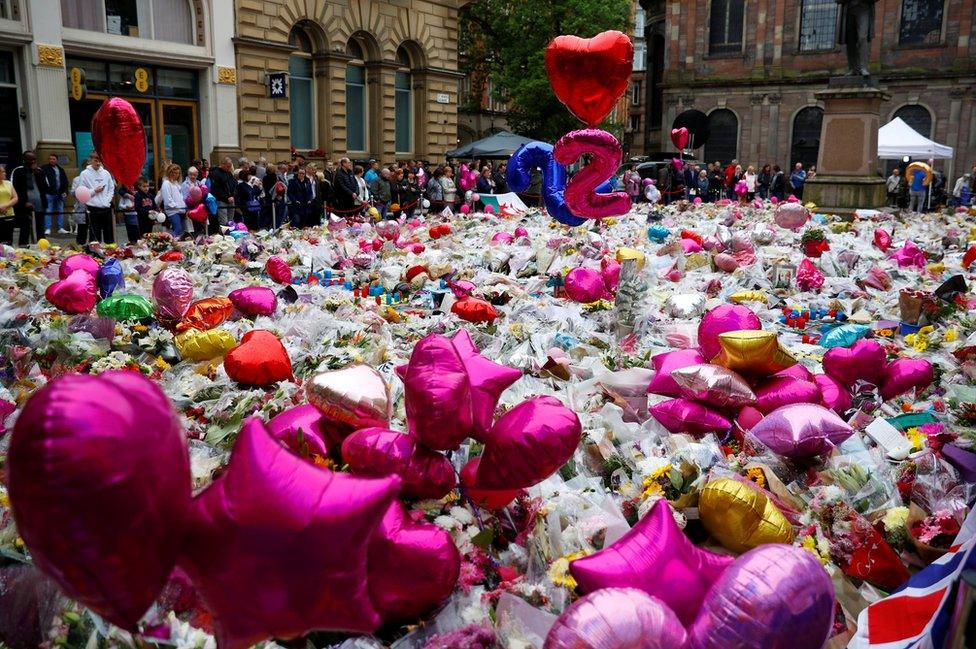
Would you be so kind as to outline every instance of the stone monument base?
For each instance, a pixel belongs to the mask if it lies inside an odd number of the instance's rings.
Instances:
[[[883,207],[886,203],[885,181],[878,173],[877,154],[880,104],[891,96],[870,85],[870,78],[854,77],[831,78],[827,89],[814,94],[825,105],[817,176],[805,183],[803,200],[815,203],[822,212],[848,214],[859,208],[870,209]]]
[[[887,198],[885,180],[875,175],[863,176],[836,176],[818,173],[815,178],[806,182],[804,186],[804,202],[813,202],[818,206],[816,211],[840,214],[849,214],[858,209],[871,209],[885,206]]]

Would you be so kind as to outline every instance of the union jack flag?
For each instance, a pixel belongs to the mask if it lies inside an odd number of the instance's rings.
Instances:
[[[954,587],[964,570],[976,568],[976,517],[971,510],[953,544],[947,553],[913,576],[904,585],[887,597],[876,602],[862,611],[858,618],[858,631],[848,644],[848,649],[944,649],[955,604]]]

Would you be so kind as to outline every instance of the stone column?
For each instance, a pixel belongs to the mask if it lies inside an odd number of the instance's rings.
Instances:
[[[235,17],[232,3],[217,2],[208,4],[211,12],[210,20],[211,32],[207,38],[214,56],[214,65],[210,70],[209,79],[205,73],[201,73],[201,100],[200,104],[201,122],[204,126],[202,135],[201,154],[205,155],[209,147],[211,159],[218,160],[230,155],[235,160],[242,155],[241,140],[241,131],[238,118],[241,112],[237,92],[238,77],[235,56],[234,37]]]
[[[806,184],[804,198],[813,202],[826,211],[849,213],[859,208],[874,208],[884,206],[886,197],[884,181],[877,172],[877,154],[880,104],[891,99],[890,95],[874,87],[845,86],[832,88],[816,93],[815,98],[824,103],[825,111],[823,120],[817,177]]]
[[[60,0],[27,0],[26,7],[34,37],[26,67],[25,98],[31,117],[29,138],[25,146],[33,146],[40,160],[44,162],[50,153],[55,152],[67,158],[64,165],[72,173],[77,167],[75,150],[71,140],[71,134],[68,90],[61,31],[62,27]]]
[[[966,95],[965,89],[959,88],[949,90],[950,104],[950,108],[947,132],[945,142],[955,147],[955,151],[959,150],[958,142],[962,109],[962,100]],[[950,194],[955,182],[955,156],[946,161],[945,175],[947,188]]]
[[[775,94],[767,96],[768,106],[768,116],[767,123],[769,136],[768,137],[767,149],[764,154],[760,149],[761,159],[770,160],[789,160],[789,153],[783,156],[780,147],[780,108],[782,100],[782,95]],[[785,172],[789,174],[788,163],[787,161]]]
[[[342,52],[332,52],[325,55],[316,55],[316,66],[315,71],[317,82],[318,129],[320,146],[335,160],[346,156],[348,150],[347,143],[345,81],[346,67],[350,57]]]
[[[367,61],[368,128],[367,141],[368,157],[389,161],[395,160],[395,104],[394,95],[396,63],[388,61]]]

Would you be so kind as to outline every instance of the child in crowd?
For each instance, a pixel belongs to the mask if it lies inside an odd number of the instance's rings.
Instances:
[[[148,179],[144,177],[140,177],[136,183],[137,192],[136,190],[134,201],[140,238],[146,234],[151,233],[153,226],[153,221],[150,216],[150,212],[154,209],[155,193],[150,191],[149,186]]]
[[[134,245],[141,237],[138,221],[134,192],[128,185],[120,184],[117,189],[118,197],[117,210],[121,215],[125,226],[128,245]]]

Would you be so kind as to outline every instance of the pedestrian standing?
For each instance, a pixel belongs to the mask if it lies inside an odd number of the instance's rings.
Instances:
[[[0,244],[13,245],[13,233],[15,221],[14,207],[18,201],[18,197],[13,185],[7,178],[6,166],[0,164]]]
[[[886,180],[886,189],[889,207],[898,207],[898,203],[902,190],[903,179],[900,174],[900,170],[897,166],[892,169],[890,176]]]
[[[373,206],[377,209],[380,214],[380,219],[385,219],[387,214],[388,207],[392,200],[392,195],[390,183],[390,173],[389,169],[383,168],[378,176],[370,185]]]
[[[927,173],[921,169],[917,168],[912,171],[911,177],[909,180],[910,184],[909,193],[909,211],[917,213],[921,213],[924,207],[927,191],[927,187],[925,183]]]
[[[352,215],[356,207],[360,205],[358,193],[358,184],[353,173],[353,164],[349,158],[345,157],[340,160],[340,167],[336,174],[335,190],[336,196],[336,206],[340,216],[345,217]]]
[[[440,179],[443,192],[443,199],[446,205],[451,207],[453,212],[457,202],[457,188],[456,184],[453,180],[454,170],[450,165],[445,165],[442,169],[442,175]]]
[[[759,197],[764,200],[768,199],[770,195],[770,186],[772,179],[772,172],[770,164],[765,164],[761,169],[757,177],[757,192]]]
[[[363,167],[359,165],[354,165],[354,175],[356,179],[358,191],[357,194],[362,203],[367,204],[369,201],[369,193],[368,182],[365,180],[364,175],[365,171]]]
[[[112,209],[112,202],[115,195],[115,183],[111,174],[104,168],[99,154],[95,152],[90,155],[90,164],[81,174],[82,184],[90,190],[91,197],[87,204],[88,235],[91,240],[100,241],[105,244],[115,243],[114,221]]]
[[[508,186],[506,174],[507,168],[507,162],[503,161],[500,162],[496,171],[492,175],[492,179],[495,185],[495,194],[504,194],[510,191]]]
[[[294,176],[289,180],[287,193],[290,206],[289,210],[292,227],[301,228],[308,222],[310,209],[313,196],[313,190],[311,182],[307,177],[305,167],[299,166],[296,171]]]
[[[232,173],[233,163],[230,157],[225,157],[218,168],[213,169],[210,173],[210,190],[217,201],[218,209],[216,225],[224,226],[232,219],[235,207],[235,198],[236,180]],[[219,228],[211,228],[211,234],[219,233]]]
[[[127,185],[119,184],[117,190],[117,209],[126,230],[127,242],[130,245],[134,245],[140,238],[140,230],[138,220],[138,214],[136,210],[135,195],[135,190]]]
[[[140,238],[151,232],[153,227],[153,222],[150,216],[155,200],[155,194],[150,191],[148,180],[144,177],[140,177],[136,183],[136,191],[134,199]]]
[[[773,174],[770,183],[770,197],[781,201],[785,199],[786,183],[785,175],[779,165],[774,165],[772,169]]]
[[[746,170],[744,177],[746,185],[746,196],[747,200],[752,201],[756,195],[757,187],[757,179],[758,177],[753,166],[749,165]]]
[[[57,153],[51,153],[48,159],[48,163],[41,168],[45,178],[45,184],[47,189],[46,198],[47,207],[46,212],[44,234],[49,236],[56,222],[58,234],[65,234],[69,233],[64,228],[64,207],[69,185],[67,174],[61,165]]]
[[[260,196],[262,192],[261,185],[253,181],[249,170],[241,170],[238,174],[238,182],[235,192],[235,203],[238,207],[241,219],[249,230],[258,230],[261,210]]]
[[[179,165],[172,163],[166,167],[159,194],[159,200],[169,223],[173,236],[179,239],[185,235],[183,219],[186,212],[186,204],[182,194],[180,181],[181,169]],[[194,229],[198,227],[194,221]]]
[[[22,158],[23,164],[12,171],[10,180],[18,196],[18,201],[15,207],[15,217],[19,228],[18,245],[25,246],[30,243],[32,236],[32,228],[35,233],[43,232],[44,218],[46,209],[45,196],[47,192],[44,176],[38,167],[36,157],[33,151],[25,151]]]
[[[797,162],[790,176],[790,185],[796,198],[801,199],[803,198],[803,191],[806,178],[806,173],[803,169],[802,163]]]

